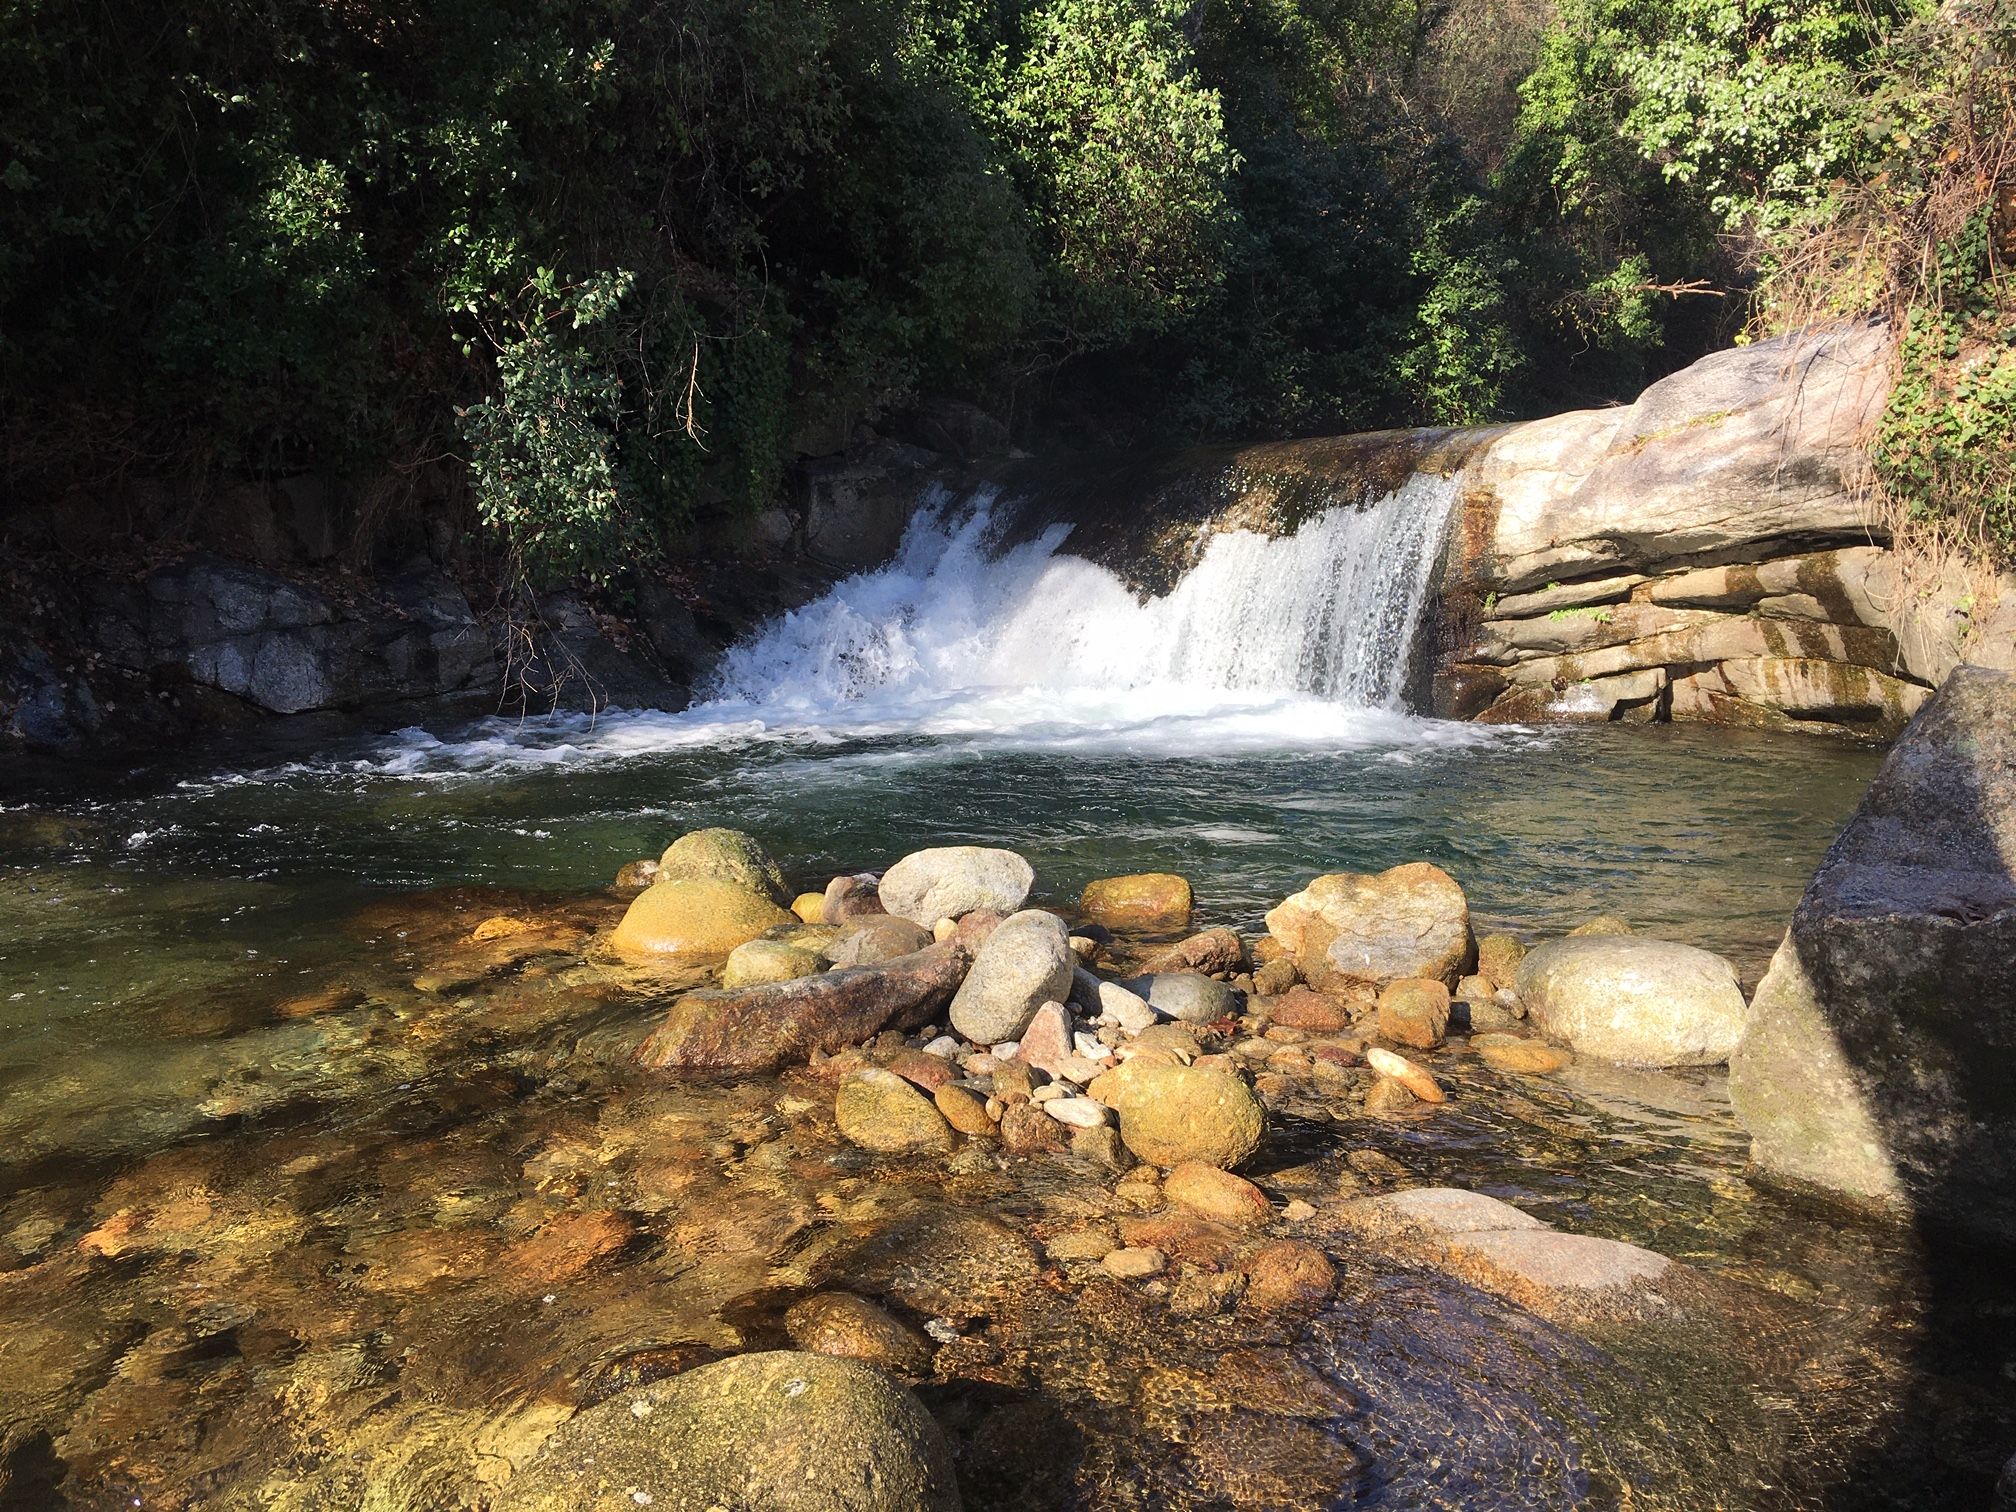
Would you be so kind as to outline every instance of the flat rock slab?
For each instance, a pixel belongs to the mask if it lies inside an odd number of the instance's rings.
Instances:
[[[1665,1303],[1657,1287],[1678,1269],[1668,1257],[1626,1242],[1561,1232],[1509,1203],[1478,1193],[1445,1187],[1401,1191],[1347,1205],[1346,1219],[1374,1240],[1382,1240],[1459,1278],[1555,1320],[1642,1315]]]

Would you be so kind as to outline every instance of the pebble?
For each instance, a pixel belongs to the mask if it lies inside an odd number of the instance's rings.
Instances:
[[[1076,1128],[1092,1128],[1108,1123],[1112,1115],[1110,1110],[1100,1103],[1084,1097],[1061,1096],[1053,1099],[1043,1100],[1040,1104],[1046,1113],[1060,1122]]]
[[[948,1059],[956,1058],[962,1047],[959,1040],[949,1035],[941,1035],[922,1046],[924,1053]]]
[[[1430,1073],[1415,1063],[1391,1051],[1376,1046],[1366,1049],[1366,1063],[1376,1072],[1398,1082],[1423,1101],[1434,1103],[1447,1102],[1446,1094]]]

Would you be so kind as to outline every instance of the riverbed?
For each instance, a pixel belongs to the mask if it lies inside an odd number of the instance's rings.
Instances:
[[[1179,718],[1134,723],[1111,708],[1062,730],[1004,714],[810,730],[728,709],[418,731],[304,753],[243,749],[187,765],[22,774],[1,817],[0,994],[4,1405],[13,1480],[76,1506],[472,1506],[558,1419],[626,1384],[780,1339],[782,1310],[814,1288],[851,1287],[936,1327],[946,1343],[921,1393],[955,1440],[968,1506],[1837,1506],[1861,1454],[1907,1470],[1893,1504],[1931,1507],[1982,1478],[2001,1428],[1984,1361],[1941,1353],[1967,1289],[1923,1274],[1909,1233],[1812,1209],[1752,1182],[1717,1071],[1504,1077],[1454,1047],[1431,1058],[1453,1094],[1448,1108],[1383,1119],[1304,1102],[1285,1111],[1255,1179],[1279,1201],[1452,1184],[1510,1199],[1561,1228],[1644,1244],[1718,1280],[1735,1300],[1713,1328],[1590,1337],[1326,1231],[1343,1282],[1336,1303],[1301,1327],[1176,1315],[1045,1251],[1056,1235],[1117,1222],[1111,1174],[1060,1161],[876,1159],[841,1142],[816,1075],[685,1081],[637,1072],[626,1053],[678,989],[601,963],[594,943],[623,907],[607,885],[620,864],[708,823],[752,831],[803,887],[940,842],[1012,845],[1036,865],[1036,901],[1068,909],[1093,876],[1165,868],[1193,879],[1199,922],[1256,932],[1262,912],[1317,873],[1432,859],[1463,882],[1479,925],[1542,938],[1601,913],[1724,952],[1754,980],[1810,870],[1856,801],[1877,756],[1829,741],[1673,729],[1492,730],[1246,699],[1216,718],[1253,734],[1207,755]],[[1313,1370],[1317,1401],[1273,1415],[1212,1398],[1230,1359]],[[536,920],[536,948],[472,954],[470,927],[498,913]],[[1922,1433],[1924,1400],[1942,1401],[1944,1432]]]

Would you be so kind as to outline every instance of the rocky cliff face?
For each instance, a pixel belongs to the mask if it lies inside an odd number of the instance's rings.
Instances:
[[[1787,1180],[1890,1206],[1906,1206],[1923,1218],[2016,1240],[2016,676],[1974,667],[1957,669],[1890,753],[1853,819],[1827,854],[1796,910],[1788,933],[1757,993],[1729,1074],[1732,1103],[1752,1135],[1756,1164]]]
[[[1983,596],[1971,584],[1904,572],[1856,484],[1866,438],[1887,394],[1887,333],[1868,325],[1720,352],[1649,388],[1633,406],[1560,415],[1483,438],[1464,466],[1465,501],[1449,547],[1435,702],[1439,713],[1489,721],[1672,720],[1894,736],[1961,659],[2016,667],[2016,582]]]

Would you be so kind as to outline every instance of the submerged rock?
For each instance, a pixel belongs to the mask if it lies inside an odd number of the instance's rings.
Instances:
[[[1193,905],[1192,889],[1186,878],[1170,873],[1146,873],[1100,879],[1088,883],[1081,893],[1080,914],[1087,920],[1113,930],[1144,932],[1176,932],[1189,927]]]
[[[611,948],[626,959],[641,964],[694,965],[723,959],[737,947],[777,925],[794,922],[792,917],[767,898],[738,884],[711,878],[661,878],[634,899],[609,939]]]
[[[1967,666],[1956,671],[1884,761],[1852,820],[1828,852],[1796,908],[1789,931],[1756,994],[1747,1031],[1731,1061],[1730,1094],[1737,1114],[1751,1132],[1756,1163],[1779,1176],[1865,1200],[1908,1206],[1922,1216],[2005,1238],[2016,1238],[2016,676]]]
[[[1572,1056],[1559,1048],[1538,1040],[1506,1034],[1485,1034],[1472,1037],[1469,1045],[1494,1069],[1523,1074],[1546,1074],[1563,1069],[1572,1063]]]
[[[1336,1292],[1336,1269],[1324,1252],[1301,1240],[1279,1240],[1256,1251],[1247,1261],[1246,1305],[1259,1312],[1312,1314],[1327,1305]]]
[[[1264,1109],[1249,1087],[1234,1074],[1192,1066],[1130,1066],[1114,1093],[1122,1140],[1135,1156],[1150,1164],[1171,1168],[1190,1160],[1231,1170],[1257,1150],[1264,1130]]]
[[[735,884],[781,905],[789,898],[780,867],[753,837],[741,831],[716,827],[688,833],[675,840],[660,857],[658,881],[708,879]]]
[[[929,928],[942,918],[956,918],[983,909],[1009,916],[1022,909],[1034,884],[1034,872],[1027,859],[1009,850],[973,846],[929,848],[906,855],[885,873],[880,884],[880,902],[886,911]]]
[[[1548,942],[1527,955],[1519,969],[1516,989],[1534,1024],[1550,1036],[1566,1041],[1576,1053],[1624,1065],[1655,1067],[1717,1064],[1728,1060],[1742,1032],[1747,1011],[1735,970],[1725,959],[1696,947],[1632,935],[1587,935]]]
[[[863,1041],[887,1025],[910,1031],[931,1021],[951,999],[972,960],[963,939],[955,937],[909,955],[880,963],[749,988],[690,992],[681,997],[636,1052],[639,1063],[656,1068],[771,1070],[806,1059],[815,1051],[830,1053]]]
[[[1358,982],[1379,988],[1398,978],[1423,977],[1453,985],[1469,963],[1472,950],[1467,901],[1461,888],[1444,870],[1427,863],[1408,863],[1377,874],[1339,873],[1319,877],[1266,915],[1269,933],[1290,950],[1303,977],[1317,988]]]
[[[1166,1200],[1210,1220],[1237,1227],[1264,1224],[1273,1215],[1266,1196],[1250,1182],[1212,1164],[1192,1160],[1180,1163],[1168,1171],[1162,1189]]]
[[[1560,1232],[1514,1206],[1479,1193],[1450,1188],[1420,1188],[1347,1204],[1346,1219],[1373,1234],[1434,1247],[1452,1272],[1518,1302],[1548,1313],[1635,1309],[1638,1289],[1662,1282],[1674,1267],[1670,1258],[1622,1241]]]
[[[623,1392],[577,1415],[551,1435],[526,1467],[508,1481],[493,1503],[499,1512],[580,1512],[584,1509],[652,1507],[657,1512],[705,1512],[714,1508],[761,1508],[768,1512],[958,1512],[960,1504],[949,1448],[941,1431],[915,1398],[879,1369],[859,1361],[793,1350],[739,1355],[654,1384]]]
[[[830,1356],[855,1359],[889,1370],[918,1375],[929,1369],[934,1349],[928,1337],[869,1300],[844,1292],[825,1292],[801,1300],[785,1313],[785,1327],[793,1343],[803,1350]]]
[[[878,1068],[866,1068],[848,1075],[841,1083],[836,1096],[835,1115],[841,1135],[859,1147],[881,1153],[945,1152],[953,1148],[952,1130],[931,1099],[909,1081],[892,1072]]]
[[[1004,920],[979,947],[970,970],[952,1002],[949,1019],[956,1031],[978,1044],[993,1044],[1016,1039],[1042,1004],[1063,1001],[1071,992],[1074,965],[1064,921],[1042,910],[1026,910]]]

